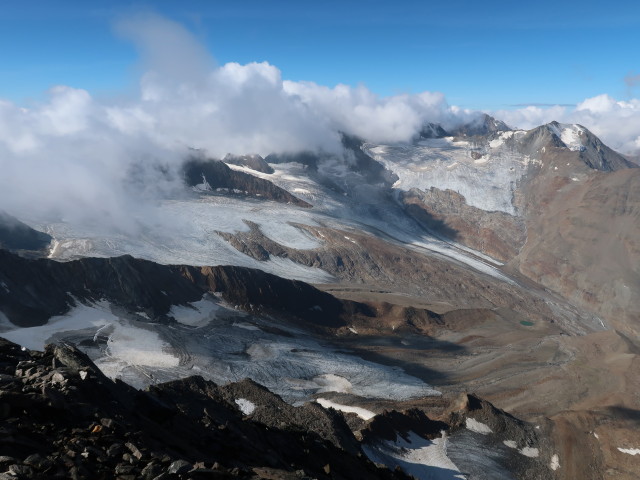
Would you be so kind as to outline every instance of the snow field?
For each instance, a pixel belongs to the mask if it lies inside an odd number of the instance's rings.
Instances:
[[[526,172],[530,160],[510,151],[504,141],[514,135],[519,135],[525,132],[506,132],[489,144],[490,150],[485,151],[482,158],[474,160],[469,153],[474,149],[487,149],[480,145],[474,146],[467,142],[454,142],[450,139],[427,140],[415,145],[381,145],[365,144],[364,151],[397,175],[399,179],[393,187],[407,191],[414,188],[425,191],[433,187],[443,190],[450,189],[464,196],[469,205],[488,211],[501,211],[511,214],[515,213],[512,198],[516,184]]]
[[[406,473],[420,480],[450,480],[467,478],[447,456],[447,444],[448,440],[445,432],[441,432],[443,437],[431,440],[426,440],[413,432],[409,432],[406,439],[397,435],[396,442],[384,441],[374,445],[363,445],[363,450],[369,459],[375,462],[381,463],[394,470],[397,465]]]

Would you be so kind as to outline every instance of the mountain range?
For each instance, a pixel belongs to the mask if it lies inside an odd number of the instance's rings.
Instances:
[[[191,148],[177,173],[159,168],[159,173],[181,178],[181,191],[163,194],[157,204],[163,223],[142,222],[140,228],[116,230],[68,219],[11,211],[0,214],[0,337],[2,453],[0,464],[12,478],[325,478],[518,479],[635,478],[640,468],[639,400],[640,276],[640,169],[632,159],[613,151],[584,126],[554,122],[529,130],[515,130],[487,115],[453,129],[429,123],[411,143],[375,144],[342,134],[342,152],[277,152],[267,156],[235,151],[220,159]]]

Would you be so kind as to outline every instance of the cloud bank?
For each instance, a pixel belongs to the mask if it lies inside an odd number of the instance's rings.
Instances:
[[[108,228],[137,229],[140,221],[161,222],[155,215],[154,201],[180,191],[179,167],[191,148],[205,149],[211,156],[222,157],[227,154],[296,152],[302,150],[322,151],[341,155],[340,132],[356,135],[372,142],[409,142],[427,122],[441,123],[446,128],[471,120],[477,113],[448,105],[443,94],[430,92],[379,97],[365,87],[340,85],[331,88],[313,83],[282,80],[281,72],[270,63],[229,64],[219,65],[195,37],[178,23],[153,14],[126,18],[117,23],[115,31],[135,44],[140,53],[140,76],[137,94],[114,101],[96,99],[85,90],[64,86],[52,87],[45,102],[28,109],[0,99],[0,200],[3,209],[17,216],[59,218],[72,222],[96,221]],[[531,107],[492,113],[512,126],[528,128],[553,120],[581,123],[613,147],[627,152],[640,151],[640,100],[621,102],[604,95],[586,100],[576,107]]]

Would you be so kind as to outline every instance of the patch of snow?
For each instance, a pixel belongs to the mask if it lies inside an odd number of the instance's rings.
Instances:
[[[539,451],[537,448],[527,447],[523,447],[525,448],[519,450],[519,452],[523,455],[531,458],[535,458],[539,456]]]
[[[53,258],[55,255],[59,244],[58,240],[54,239],[51,242],[49,249],[49,254],[48,252],[47,258]]]
[[[312,235],[306,230],[290,224],[281,222],[273,222],[271,218],[268,218],[267,221],[257,221],[263,234],[278,243],[287,247],[302,250],[307,250],[319,248],[323,245],[316,237]]]
[[[195,185],[193,188],[194,191],[200,191],[204,192],[205,191],[212,191],[212,189],[206,178],[204,174],[202,174],[202,183]]]
[[[258,266],[254,267],[285,278],[294,279],[313,284],[331,283],[336,280],[332,275],[319,268],[310,267],[296,263],[289,258],[283,258],[271,256],[269,260],[265,262],[260,262]]]
[[[273,345],[273,346],[269,343],[252,343],[246,350],[246,354],[250,356],[251,361],[258,361],[271,360],[276,358],[278,353],[277,345]]]
[[[517,132],[515,131],[505,131],[507,132],[502,132],[498,137],[490,141],[489,144],[490,148],[494,149],[498,148],[503,145],[504,145],[506,139],[510,138]]]
[[[110,332],[103,356],[93,361],[109,378],[119,378],[122,371],[131,368],[138,371],[141,367],[164,368],[174,368],[180,365],[180,358],[172,353],[170,345],[160,338],[153,325],[143,324],[139,327],[129,320],[119,318],[112,313],[108,302],[100,302],[90,305],[79,304],[64,315],[51,318],[47,324],[35,327],[18,328],[2,333],[4,337],[31,350],[42,350],[45,344],[80,331],[90,331],[87,338],[96,338],[99,333],[108,328]]]
[[[357,335],[358,333],[358,331],[353,327],[348,327],[348,330],[353,333]]]
[[[492,429],[487,425],[467,416],[465,425],[468,430],[485,435],[491,433],[492,433]]]
[[[549,129],[564,143],[566,147],[573,151],[581,151],[585,149],[583,145],[580,136],[584,131],[580,126],[573,124],[558,124],[558,126],[553,125],[549,125]]]
[[[155,331],[137,327],[133,325],[122,323],[114,323],[114,331],[109,337],[107,343],[107,353],[109,358],[96,363],[106,375],[103,368],[110,359],[118,364],[124,363],[128,365],[147,366],[158,368],[167,368],[179,366],[179,358],[171,352],[169,344],[161,340],[159,336]]]
[[[551,470],[556,471],[560,466],[559,460],[559,456],[556,454],[554,454],[551,458],[550,464],[549,466]]]
[[[392,470],[399,466],[406,474],[411,475],[420,480],[450,480],[467,478],[447,456],[447,439],[446,434],[443,430],[441,438],[426,440],[413,432],[409,432],[406,439],[398,436],[395,441],[384,441],[374,445],[364,445],[362,449],[369,459],[375,462],[383,464]]]
[[[363,408],[344,405],[333,402],[327,399],[321,398],[317,398],[315,401],[325,408],[331,408],[347,413],[354,413],[364,420],[368,420],[372,418],[376,415],[375,413]]]
[[[260,328],[252,324],[245,322],[235,322],[231,325],[234,327],[252,331],[260,331]]]
[[[319,386],[318,393],[332,392],[345,393],[350,393],[353,386],[349,380],[341,376],[333,374],[323,374],[315,377],[311,380]]]
[[[505,443],[503,444],[510,448],[514,448],[513,449],[517,448],[517,444],[515,441],[511,440],[506,440],[502,442]]]
[[[640,449],[636,448],[621,448],[619,447],[617,448],[620,452],[625,453],[633,456],[637,455],[640,455]]]
[[[66,332],[98,327],[98,331],[104,327],[118,321],[118,318],[109,311],[108,304],[104,303],[100,303],[90,306],[81,304],[73,308],[65,315],[52,317],[47,324],[33,327],[21,328],[16,327],[12,330],[3,332],[2,336],[15,343],[25,347],[31,350],[42,350],[55,334]]]
[[[80,370],[79,375],[83,381],[84,380],[87,378],[88,373],[85,371],[81,371]]]
[[[595,432],[593,432],[594,437],[597,439],[599,439],[599,435]]]
[[[93,337],[93,342],[97,342],[100,334],[103,330],[107,329],[112,324],[106,324],[101,327],[97,329]]]
[[[243,398],[240,398],[235,400],[235,402],[238,406],[244,415],[250,415],[255,411],[256,407],[256,405],[252,402],[248,400]]]
[[[187,305],[173,305],[168,313],[178,322],[184,325],[196,327],[202,326],[207,324],[215,318],[216,314],[220,307],[219,305],[208,298],[208,295],[205,294],[201,300]]]

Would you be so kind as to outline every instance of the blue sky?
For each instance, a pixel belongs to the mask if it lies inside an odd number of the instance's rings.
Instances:
[[[466,108],[495,110],[530,104],[574,104],[604,92],[620,100],[639,96],[640,86],[626,84],[624,78],[640,74],[640,2],[552,1],[523,2],[501,1],[450,1],[446,2],[406,1],[241,1],[161,1],[150,3],[118,1],[1,1],[0,6],[0,97],[26,106],[53,85],[62,84],[89,90],[93,96],[118,95],[135,83],[137,54],[133,45],[114,33],[114,21],[141,10],[150,10],[182,24],[204,43],[218,63],[267,61],[280,69],[284,79],[312,81],[330,87],[342,82],[354,86],[362,83],[379,95],[428,91],[444,92],[449,103]]]

